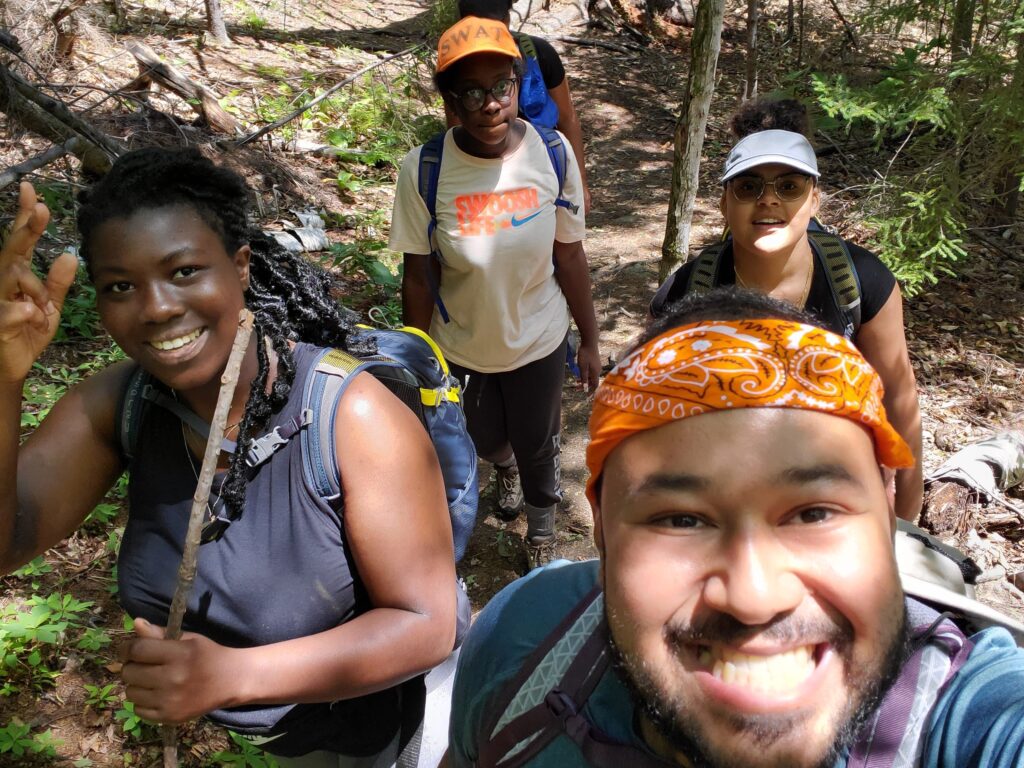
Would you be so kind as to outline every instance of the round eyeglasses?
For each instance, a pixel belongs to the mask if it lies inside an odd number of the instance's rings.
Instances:
[[[770,181],[755,175],[740,175],[729,181],[729,187],[733,196],[737,201],[745,203],[755,202],[760,199],[766,188],[770,186],[773,190],[776,197],[783,202],[792,202],[802,199],[813,182],[812,177],[797,173],[781,175]]]
[[[466,89],[458,93],[451,92],[452,96],[457,100],[466,111],[473,112],[482,108],[487,100],[488,96],[492,97],[502,106],[508,106],[511,102],[515,87],[517,83],[517,78],[501,78],[490,88],[474,87]]]

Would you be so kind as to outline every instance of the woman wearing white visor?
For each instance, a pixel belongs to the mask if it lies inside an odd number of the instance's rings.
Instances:
[[[820,205],[819,174],[814,150],[805,135],[808,127],[805,107],[793,100],[749,102],[734,117],[731,125],[738,140],[726,159],[720,207],[726,221],[728,237],[679,269],[659,289],[650,305],[651,314],[657,317],[682,296],[695,291],[733,284],[783,299],[818,316],[828,328],[853,340],[881,377],[886,388],[885,406],[895,427],[913,449],[917,464],[897,474],[895,508],[899,517],[915,521],[920,511],[922,497],[921,452],[921,427],[915,379],[907,351],[900,290],[894,276],[874,254],[853,243],[821,231],[814,218]]]

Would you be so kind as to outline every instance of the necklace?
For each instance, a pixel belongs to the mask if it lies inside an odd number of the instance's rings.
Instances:
[[[813,254],[806,273],[805,282],[800,297],[795,304],[796,307],[802,309],[805,307],[809,294],[813,272],[814,262]],[[747,284],[740,273],[738,267],[734,261],[734,275],[739,286],[749,289],[758,291],[764,293],[758,287]]]

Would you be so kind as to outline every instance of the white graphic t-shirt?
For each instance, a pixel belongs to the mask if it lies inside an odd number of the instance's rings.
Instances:
[[[552,251],[554,240],[568,244],[584,239],[585,231],[581,178],[571,146],[565,138],[567,170],[562,197],[579,206],[578,213],[553,205],[558,193],[558,180],[540,134],[528,125],[522,143],[509,157],[495,159],[476,158],[459,149],[450,130],[445,137],[436,201],[437,242],[442,258],[440,294],[451,319],[446,324],[435,306],[430,332],[448,359],[466,367],[486,373],[513,370],[550,354],[563,341],[570,318],[565,298],[554,277]],[[418,192],[419,147],[405,157],[398,180],[389,245],[393,251],[427,255],[431,249],[427,234],[430,213]]]

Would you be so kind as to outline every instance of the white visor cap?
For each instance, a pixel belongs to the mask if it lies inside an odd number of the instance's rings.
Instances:
[[[723,183],[757,166],[774,163],[785,165],[817,178],[819,174],[814,149],[806,138],[800,133],[774,129],[754,133],[745,137],[734,146],[727,157],[722,182]]]

